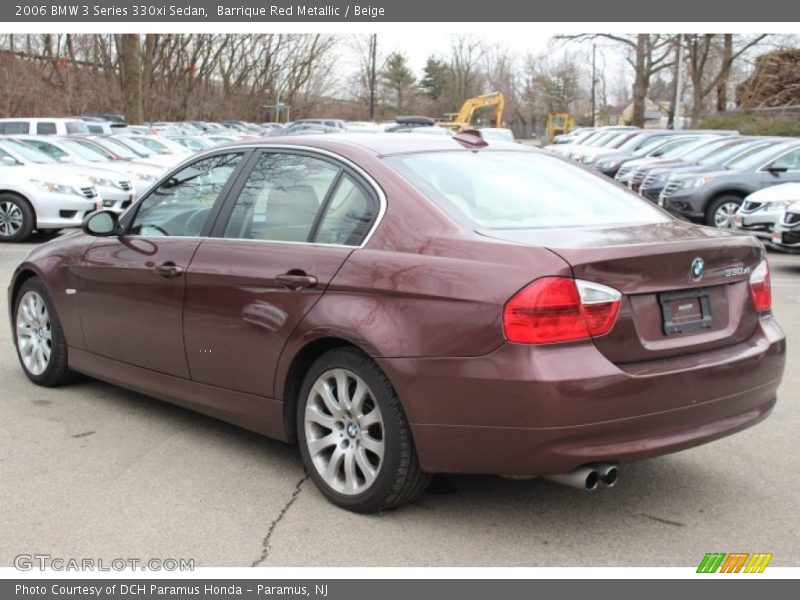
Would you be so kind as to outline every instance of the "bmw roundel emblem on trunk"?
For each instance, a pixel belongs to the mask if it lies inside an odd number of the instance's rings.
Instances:
[[[704,272],[704,261],[698,257],[693,260],[691,264],[690,271],[692,279],[697,280],[702,279]]]

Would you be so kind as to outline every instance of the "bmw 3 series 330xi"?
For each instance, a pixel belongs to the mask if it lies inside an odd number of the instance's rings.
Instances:
[[[309,136],[250,141],[205,151],[175,168],[121,216],[103,210],[86,217],[81,230],[35,248],[17,268],[9,289],[14,340],[24,374],[37,385],[58,386],[80,373],[177,404],[299,446],[308,473],[327,499],[349,510],[368,512],[399,506],[420,496],[434,472],[548,477],[583,488],[613,484],[623,463],[687,449],[737,432],[763,420],[773,408],[785,361],[785,338],[771,312],[770,272],[762,244],[752,237],[680,221],[609,181],[540,151],[502,142],[487,143],[475,132],[464,132],[454,137],[394,134]]]

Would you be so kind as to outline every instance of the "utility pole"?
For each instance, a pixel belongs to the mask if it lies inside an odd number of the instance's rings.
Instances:
[[[592,73],[591,96],[591,124],[594,128],[595,125],[596,113],[596,45],[592,43]]]
[[[377,34],[371,34],[369,54],[369,91],[370,95],[369,106],[369,120],[374,122],[375,114],[375,101],[376,73],[377,51]]]
[[[674,129],[678,130],[683,129],[683,123],[685,115],[681,115],[681,104],[683,88],[683,75],[684,77],[683,58],[682,34],[678,34],[677,38],[678,50],[677,49],[676,82],[675,103],[674,110],[675,118]]]

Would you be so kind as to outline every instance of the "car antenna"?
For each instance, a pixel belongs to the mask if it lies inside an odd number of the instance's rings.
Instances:
[[[453,139],[457,141],[466,147],[476,150],[488,146],[488,142],[483,137],[480,131],[476,129],[465,129],[454,135]]]

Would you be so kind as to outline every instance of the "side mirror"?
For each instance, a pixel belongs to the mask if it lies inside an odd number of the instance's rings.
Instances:
[[[93,212],[86,216],[81,225],[82,231],[88,235],[100,237],[105,237],[114,236],[119,234],[119,227],[118,216],[116,212],[105,210]]]
[[[0,157],[0,165],[7,166],[16,166],[20,164],[17,160],[10,156],[4,156]]]
[[[788,167],[784,166],[780,166],[770,165],[766,170],[773,175],[776,175],[780,173],[784,173],[788,171]]]

